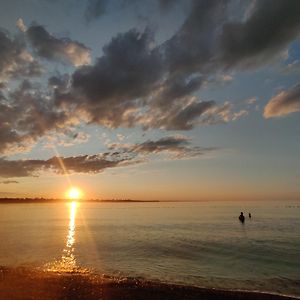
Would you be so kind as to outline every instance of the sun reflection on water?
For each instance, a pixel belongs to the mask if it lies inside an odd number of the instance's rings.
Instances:
[[[55,272],[66,272],[71,273],[69,272],[75,273],[73,272],[80,273],[88,271],[79,267],[76,262],[75,249],[75,244],[76,222],[76,215],[78,203],[74,201],[68,204],[70,206],[69,211],[69,218],[68,233],[66,239],[66,243],[62,254],[61,259],[55,261],[47,264],[45,266],[46,271]]]
[[[76,267],[76,258],[74,254],[75,233],[76,223],[75,224],[76,216],[77,202],[71,202],[70,206],[70,210],[69,227],[65,248],[63,250],[62,261],[62,265],[66,270],[67,271],[72,271],[77,268]]]

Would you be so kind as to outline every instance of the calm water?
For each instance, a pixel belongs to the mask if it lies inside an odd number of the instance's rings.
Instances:
[[[270,291],[287,294],[300,295],[300,202],[252,202],[146,203],[104,203],[4,204],[0,204],[0,266],[31,266],[50,271],[84,271],[115,276],[125,276],[202,286]],[[237,218],[241,211],[252,213],[252,219],[246,218],[245,224],[240,224]]]

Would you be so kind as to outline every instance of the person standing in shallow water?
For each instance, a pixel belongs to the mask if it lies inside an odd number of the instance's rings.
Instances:
[[[244,214],[243,216],[243,212],[242,211],[239,217],[240,222],[244,223],[245,219]]]

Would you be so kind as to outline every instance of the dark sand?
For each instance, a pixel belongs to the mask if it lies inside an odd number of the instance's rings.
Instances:
[[[130,279],[105,278],[99,275],[83,274],[73,274],[47,273],[25,268],[19,268],[15,269],[0,267],[0,300],[29,299],[41,299],[45,300],[52,299],[106,299],[104,300],[112,299],[116,300],[123,299],[141,299],[145,300],[150,299],[216,299],[245,299],[280,300],[295,299],[297,298],[287,297],[262,293],[235,291],[230,291],[200,288],[152,282],[148,282]]]

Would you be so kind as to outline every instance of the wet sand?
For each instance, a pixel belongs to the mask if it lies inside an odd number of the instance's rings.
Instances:
[[[56,299],[70,299],[74,300],[79,299],[103,299],[108,300],[112,299],[116,300],[123,299],[141,299],[145,300],[150,299],[217,299],[240,299],[285,300],[298,298],[288,297],[263,293],[239,291],[231,291],[201,288],[152,282],[136,280],[137,279],[121,279],[89,274],[78,274],[42,272],[26,268],[19,268],[15,269],[0,267],[0,300],[17,299],[41,299],[45,300]]]

